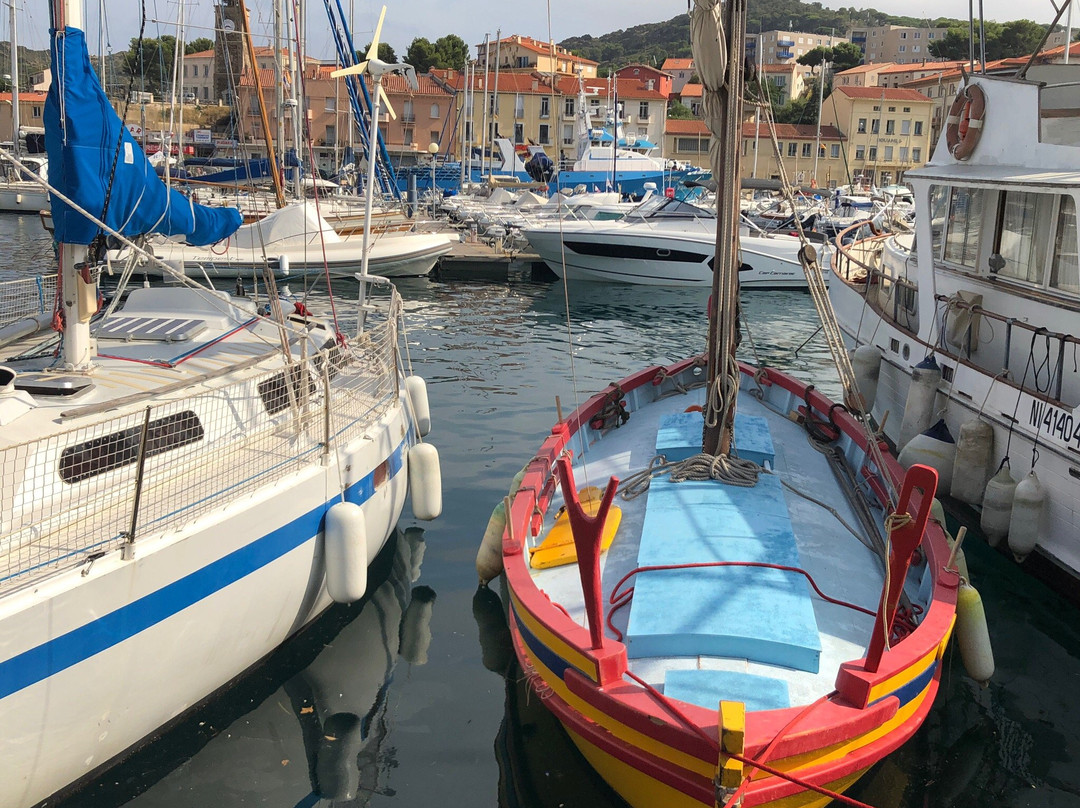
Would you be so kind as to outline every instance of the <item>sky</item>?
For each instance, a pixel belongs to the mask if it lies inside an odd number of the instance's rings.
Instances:
[[[599,35],[645,23],[665,21],[687,11],[686,0],[558,0],[514,2],[503,0],[385,0],[387,11],[382,36],[402,58],[413,38],[424,37],[432,40],[449,33],[460,35],[471,47],[483,43],[485,34],[506,36],[520,34],[546,40],[550,36],[557,41],[582,34]],[[99,6],[105,5],[106,46],[115,51],[127,50],[129,40],[139,34],[140,5],[146,4],[146,37],[175,33],[178,13],[182,6],[188,25],[187,40],[212,35],[212,0],[86,0],[85,26],[91,51],[96,51],[99,34]],[[853,0],[822,0],[825,7],[872,7],[886,13],[931,18],[946,16],[967,20],[969,0],[874,0],[864,3]],[[1001,22],[1024,17],[1047,25],[1055,14],[1049,0],[983,0],[984,18]],[[19,24],[19,44],[36,49],[48,48],[48,12],[45,0],[16,0],[22,9]],[[308,54],[317,58],[332,58],[333,52],[322,0],[308,0]],[[384,0],[339,0],[347,12],[352,7],[355,13],[354,40],[358,48],[369,42]],[[272,23],[271,0],[247,0],[256,36],[270,33]],[[0,22],[0,38],[7,39],[7,14]]]

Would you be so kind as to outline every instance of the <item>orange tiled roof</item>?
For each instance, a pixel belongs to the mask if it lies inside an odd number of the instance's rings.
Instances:
[[[911,101],[915,102],[924,101],[932,101],[927,96],[915,90],[907,88],[860,87],[848,86],[839,86],[834,88],[834,92],[838,92],[853,98],[868,98],[901,101]]]
[[[662,64],[661,69],[668,72],[675,70],[684,70],[693,69],[693,58],[668,58]]]

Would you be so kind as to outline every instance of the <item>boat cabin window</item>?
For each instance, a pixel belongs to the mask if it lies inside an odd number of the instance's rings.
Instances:
[[[942,248],[949,198],[949,186],[933,185],[930,192],[930,204],[932,243],[933,257],[938,258],[942,253]]]
[[[975,270],[976,265],[986,192],[982,189],[955,187],[951,189],[943,260]]]
[[[997,218],[998,225],[995,230],[993,254],[990,259],[990,271],[1001,276],[1034,284],[1042,285],[1049,245],[1049,232],[1056,200],[1054,195],[1013,191],[1006,191],[999,194]]]
[[[142,426],[137,426],[71,446],[62,451],[59,463],[59,475],[65,483],[74,483],[136,462],[142,437]],[[147,429],[146,458],[199,441],[204,438],[204,431],[198,416],[190,410],[150,421]]]
[[[279,373],[259,383],[257,388],[268,414],[274,415],[284,410],[294,402],[300,402],[303,391],[302,377],[307,383],[307,400],[316,393],[317,389],[313,376],[307,371],[294,366],[288,371],[288,384],[286,384],[286,372]]]
[[[1075,294],[1080,294],[1080,266],[1078,266],[1078,253],[1076,207],[1073,197],[1063,195],[1061,199],[1054,242],[1054,253],[1050,279],[1050,287]]]

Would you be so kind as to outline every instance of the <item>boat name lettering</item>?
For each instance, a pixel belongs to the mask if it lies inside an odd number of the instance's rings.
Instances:
[[[1080,449],[1080,420],[1074,418],[1072,414],[1060,408],[1046,402],[1033,398],[1029,415],[1029,424],[1042,434],[1054,437],[1066,444],[1072,444],[1075,448]]]

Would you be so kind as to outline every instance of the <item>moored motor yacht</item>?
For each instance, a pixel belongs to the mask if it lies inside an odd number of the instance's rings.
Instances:
[[[1015,78],[973,74],[952,105],[950,122],[965,114],[975,122],[963,133],[955,122],[945,128],[928,165],[907,173],[918,211],[914,233],[877,233],[853,241],[838,237],[830,296],[841,326],[868,383],[873,411],[905,460],[930,451],[939,470],[949,472],[953,500],[973,507],[989,540],[1004,542],[1019,560],[1032,553],[1073,577],[1080,574],[1080,518],[1074,505],[1080,493],[1080,379],[1074,360],[1080,344],[1080,277],[1078,273],[1076,208],[1080,198],[1080,134],[1075,122],[1080,103],[1080,65],[1034,64]],[[940,419],[947,431],[926,434]]]
[[[716,217],[714,212],[687,202],[654,196],[618,221],[558,221],[534,224],[523,231],[533,248],[556,274],[567,279],[657,285],[710,287],[715,247]],[[740,235],[741,259],[740,284],[742,288],[805,288],[806,280],[798,256],[801,244],[798,238],[787,234],[767,233],[744,220]]]

